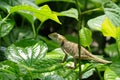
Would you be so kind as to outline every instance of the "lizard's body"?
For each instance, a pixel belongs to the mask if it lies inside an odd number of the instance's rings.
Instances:
[[[71,55],[72,57],[73,55],[74,61],[75,64],[74,65],[76,68],[76,59],[79,59],[78,48],[78,44],[75,43],[67,40],[65,37],[57,33],[54,33],[47,35],[53,40],[57,42],[61,47],[61,48],[65,54],[65,56],[63,62],[65,61],[67,57],[67,53]],[[86,49],[81,46],[81,52],[80,59],[85,60],[95,60],[93,61],[104,63],[104,64],[111,63],[111,61],[109,61],[99,58],[96,56],[87,51]]]

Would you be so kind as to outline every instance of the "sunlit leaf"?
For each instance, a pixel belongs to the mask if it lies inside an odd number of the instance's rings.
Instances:
[[[74,18],[77,20],[78,20],[78,11],[76,9],[72,8],[70,9],[65,11],[59,12],[55,12],[55,14],[57,14],[59,16],[65,16],[69,17]]]
[[[45,54],[47,50],[47,48],[46,44],[41,41],[29,40],[30,39],[26,40],[27,39],[23,40],[22,40],[16,43],[11,45],[12,46],[9,46],[6,52],[7,59],[11,60],[12,61],[17,63],[21,63],[27,65],[27,66],[31,66],[38,61],[43,57],[44,57]]]
[[[102,24],[102,32],[104,36],[109,36],[115,38],[116,38],[116,27],[112,24],[108,18],[105,18],[105,19]]]
[[[42,22],[46,21],[46,20],[50,19],[57,22],[57,23],[61,24],[58,18],[57,19],[57,15],[53,13],[52,12],[48,5],[45,5],[39,8],[35,8],[31,6],[23,5],[19,5],[21,6],[15,6],[10,9],[10,13],[16,12],[21,10],[24,11],[28,11],[32,13],[34,13],[32,14]]]
[[[103,6],[103,7],[105,14],[111,21],[115,27],[120,27],[120,7],[113,2],[112,1],[108,1],[104,3]]]
[[[89,29],[85,28],[82,28],[79,32],[81,45],[89,47],[92,41],[92,33]]]
[[[106,16],[104,15],[100,16],[99,16],[95,18],[89,20],[88,23],[89,27],[93,30],[96,30],[101,31],[102,29],[102,23],[104,20]]]
[[[13,20],[8,20],[4,21],[0,21],[0,37],[3,37],[9,33],[13,28],[15,23]]]

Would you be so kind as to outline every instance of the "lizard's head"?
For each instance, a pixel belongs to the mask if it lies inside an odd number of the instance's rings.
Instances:
[[[50,38],[56,42],[61,45],[62,41],[65,40],[66,40],[65,37],[55,32],[53,33],[52,33],[48,35],[49,37]]]

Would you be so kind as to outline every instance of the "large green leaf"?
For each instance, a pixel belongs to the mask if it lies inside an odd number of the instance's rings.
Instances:
[[[111,21],[114,25],[116,27],[120,27],[120,7],[115,4],[115,3],[111,1],[108,1],[104,3],[103,6],[103,7],[105,14]]]
[[[57,15],[53,13],[52,12],[48,5],[45,5],[39,8],[35,8],[31,6],[23,5],[19,5],[21,6],[15,6],[10,9],[10,13],[16,12],[22,10],[23,11],[27,11],[32,12],[34,16],[40,20],[42,22],[46,21],[46,20],[50,19],[57,22],[57,23],[61,24],[58,18],[57,19]]]
[[[15,22],[12,20],[4,20],[6,21],[3,20],[1,21],[0,22],[0,37],[4,37],[6,35],[13,29]]]
[[[41,60],[41,59],[45,54],[47,50],[47,48],[46,44],[41,41],[39,41],[28,39],[29,40],[26,39],[24,40],[22,40],[14,44],[13,44],[7,48],[6,55],[7,59],[17,63],[21,63],[28,66],[31,66],[38,61]]]
[[[69,59],[69,61],[69,62],[68,62],[62,63],[61,62],[62,58],[63,60],[64,55],[63,51],[59,48],[55,49],[48,53],[47,54],[42,60],[38,63],[37,64],[35,72],[40,74],[41,72],[43,75],[42,79],[49,79],[53,78],[51,79],[55,78],[50,76],[54,75],[58,75],[55,77],[59,77],[57,78],[62,79],[63,78],[65,80],[76,80],[78,77],[76,72],[72,69],[67,68],[66,65],[69,64],[70,61],[71,62]],[[68,60],[68,59],[66,60],[68,61]],[[41,80],[41,77],[40,78]],[[69,58],[70,59],[70,57]]]
[[[85,28],[82,28],[79,32],[80,37],[80,41],[81,45],[89,47],[92,41],[92,33],[89,29]]]
[[[57,75],[50,75],[45,77],[41,80],[64,80],[61,76]]]
[[[77,20],[78,20],[78,11],[76,9],[72,8],[70,9],[65,11],[59,12],[55,12],[55,14],[57,14],[59,16],[65,16],[69,17],[74,18]]]
[[[104,36],[109,36],[115,38],[116,38],[116,28],[107,17],[106,17],[103,22],[102,25],[102,32]]]
[[[101,31],[102,29],[102,24],[106,16],[104,15],[100,16],[99,16],[95,18],[89,20],[88,23],[87,23],[92,30],[96,30]]]
[[[104,75],[105,80],[119,80],[120,78],[120,68],[119,70],[120,66],[119,60],[117,60],[109,66],[111,67],[109,68],[107,68]]]
[[[105,71],[104,75],[104,79],[106,80],[119,80],[119,77],[114,71],[109,68],[108,67]],[[118,78],[118,79],[117,79],[117,78]]]

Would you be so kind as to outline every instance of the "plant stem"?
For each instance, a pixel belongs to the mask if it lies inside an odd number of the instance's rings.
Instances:
[[[120,47],[120,42],[118,38],[118,41],[116,38],[117,47],[119,59],[120,57],[120,48],[119,45]]]
[[[10,13],[6,16],[6,17],[1,20],[4,21],[9,17]]]
[[[96,8],[94,9],[85,11],[80,14],[82,15],[87,14],[94,11],[101,11],[103,9],[101,8]]]
[[[38,33],[44,22],[41,22],[37,29],[37,33],[35,39],[37,37]]]
[[[28,71],[30,76],[30,80],[33,80],[32,72],[30,70],[26,70]]]
[[[82,80],[82,76],[81,65],[81,58],[80,57],[81,53],[81,49],[80,44],[81,46],[80,41],[79,30],[80,30],[82,25],[81,24],[81,18],[82,20],[81,15],[81,11],[79,5],[79,1],[78,0],[74,0],[76,1],[76,5],[78,12],[78,21],[77,25],[78,31],[78,46],[79,58],[79,73],[78,77],[79,75],[79,80]]]
[[[100,79],[100,80],[104,80],[103,79],[101,75],[100,72],[97,68],[96,66],[95,69],[97,72]]]
[[[34,36],[35,39],[37,36],[35,29],[34,23],[32,23],[32,27]]]

